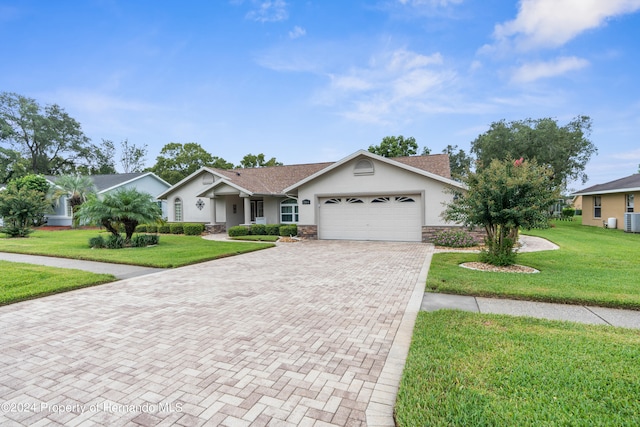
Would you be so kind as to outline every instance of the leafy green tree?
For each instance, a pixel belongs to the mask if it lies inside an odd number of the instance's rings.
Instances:
[[[119,231],[121,227],[125,229],[125,242],[129,242],[138,224],[145,223],[161,222],[162,211],[150,194],[140,192],[133,188],[127,189],[120,189],[114,192],[106,194],[102,200],[93,195],[78,208],[77,216],[80,220],[101,225],[115,236],[119,236]]]
[[[452,146],[448,145],[442,152],[443,154],[447,154],[449,157],[451,174],[454,179],[458,180],[462,180],[467,174],[470,171],[473,160],[471,156],[467,155],[463,149],[459,149],[457,145]]]
[[[422,151],[421,154],[422,156],[426,156],[431,154],[431,149],[426,146],[424,146]]]
[[[74,228],[77,227],[78,223],[76,216],[76,212],[81,205],[88,200],[89,197],[96,194],[96,188],[92,180],[88,176],[74,175],[61,175],[55,182],[56,186],[51,198],[57,205],[62,198],[66,198],[72,209],[72,224]]]
[[[527,160],[536,160],[538,164],[551,166],[552,172],[551,178],[557,187],[562,188],[571,180],[581,179],[583,183],[588,179],[584,171],[587,163],[593,154],[597,153],[597,148],[588,138],[591,131],[591,119],[586,116],[578,116],[564,126],[559,126],[556,120],[548,118],[534,120],[530,119],[507,122],[503,120],[492,123],[490,129],[476,138],[472,143],[471,152],[476,155],[479,168],[486,167],[495,159],[502,160],[522,157]]]
[[[526,161],[522,158],[515,161],[509,159],[492,161],[489,165],[479,171],[469,173],[464,180],[469,190],[457,194],[453,201],[446,207],[444,214],[446,220],[461,223],[467,226],[483,226],[486,232],[486,249],[481,255],[481,261],[497,265],[509,265],[514,263],[516,255],[513,251],[520,228],[528,229],[546,225],[548,220],[548,209],[558,198],[551,179],[552,169],[547,166],[540,166],[534,161]]]
[[[18,189],[25,188],[39,192],[44,199],[49,192],[50,185],[46,178],[41,175],[32,174],[28,174],[12,181]]]
[[[29,162],[17,151],[0,147],[0,184],[7,184],[10,180],[18,178],[28,174],[29,168]]]
[[[268,160],[265,159],[265,154],[261,153],[257,155],[250,154],[244,156],[240,163],[239,167],[244,168],[268,167],[271,166],[280,166],[284,164],[277,161],[275,157],[273,157]]]
[[[173,185],[204,166],[208,166],[223,169],[232,169],[234,165],[221,158],[213,156],[198,144],[193,142],[183,144],[173,142],[165,145],[161,150],[160,154],[156,159],[156,164],[152,167],[149,170]]]
[[[0,140],[8,143],[28,159],[29,163],[29,169],[32,173],[51,174],[57,174],[72,171],[81,166],[88,167],[95,163],[96,148],[84,134],[79,123],[65,112],[63,108],[55,104],[43,107],[34,100],[14,93],[2,92],[0,96]]]
[[[30,188],[26,185],[18,186],[16,182],[12,181],[7,185],[6,189],[0,192],[0,216],[3,220],[2,232],[11,237],[27,237],[33,230],[34,223],[38,222],[51,207],[49,202],[43,196],[41,192]]]
[[[390,136],[384,137],[381,143],[377,146],[371,145],[368,149],[369,152],[388,158],[397,157],[416,155],[418,149],[418,145],[414,137],[405,138],[401,135],[399,136]]]

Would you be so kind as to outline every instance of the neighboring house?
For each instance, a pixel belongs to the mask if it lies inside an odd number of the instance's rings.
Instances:
[[[301,236],[316,239],[381,240],[398,241],[424,241],[437,229],[452,227],[441,218],[445,203],[452,200],[453,194],[446,192],[448,188],[463,190],[463,185],[451,179],[448,156],[444,154],[393,158],[386,158],[361,150],[337,162],[227,170],[204,167],[179,182],[157,197],[168,201],[169,221],[205,223],[210,231],[221,232],[239,224],[296,223]]]
[[[96,175],[90,176],[96,188],[98,197],[120,189],[129,188],[136,188],[138,191],[147,193],[153,196],[162,209],[162,214],[163,218],[167,218],[167,209],[166,202],[159,200],[157,196],[168,189],[171,185],[151,172],[142,172],[138,173],[130,173],[103,175]],[[70,226],[72,221],[72,216],[71,207],[66,198],[61,198],[56,206],[54,206],[54,213],[45,215],[47,219],[47,225],[56,226]],[[54,187],[58,176],[44,176]]]
[[[583,225],[602,226],[609,223],[610,218],[616,218],[617,228],[623,228],[625,223],[625,213],[635,213],[635,198],[640,198],[640,174],[635,174],[627,177],[590,187],[574,193],[574,196],[582,196],[582,221]]]
[[[0,217],[0,227],[4,226],[4,222],[2,217]],[[0,191],[2,191],[6,189],[6,186],[4,185],[0,185]]]

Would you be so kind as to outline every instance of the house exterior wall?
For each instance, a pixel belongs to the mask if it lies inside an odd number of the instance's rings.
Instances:
[[[423,214],[423,225],[448,225],[440,216],[443,210],[443,203],[452,201],[452,195],[444,192],[446,185],[433,179],[381,162],[372,159],[375,172],[371,175],[354,175],[354,165],[361,159],[357,158],[298,188],[298,195],[300,218],[299,225],[317,225],[319,216],[318,207],[318,198],[333,195],[390,195],[417,194],[421,195]],[[311,203],[306,205],[301,202],[306,199]]]
[[[46,219],[47,225],[52,226],[64,226],[68,227],[72,225],[72,218],[67,215],[67,207],[68,201],[66,197],[60,197],[58,204],[53,206],[53,212],[45,215]]]
[[[178,197],[182,200],[182,222],[193,222],[210,223],[212,220],[212,212],[211,199],[208,197],[197,197],[197,195],[203,192],[207,187],[211,185],[211,181],[204,180],[203,176],[210,173],[204,171],[174,191],[168,194],[166,199],[167,203],[168,221],[175,221],[175,202]],[[200,199],[204,205],[200,210],[196,204]]]
[[[264,197],[264,213],[266,218],[267,224],[276,224],[280,223],[280,203],[286,198]]]
[[[226,201],[226,219],[227,231],[229,227],[240,225],[244,222],[244,200],[240,197],[236,195],[230,195],[225,197]]]
[[[624,213],[626,213],[626,194],[634,194],[635,203],[640,203],[640,192],[631,192],[629,193],[618,193],[604,194],[600,195],[601,199],[601,217],[597,219],[594,215],[594,195],[586,195],[582,197],[582,224],[585,225],[602,227],[604,222],[608,222],[608,218],[616,218],[617,222],[617,228],[621,230],[624,226]],[[639,206],[635,206],[635,212],[640,212]]]

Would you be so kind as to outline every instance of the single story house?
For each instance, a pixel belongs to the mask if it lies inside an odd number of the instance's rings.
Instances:
[[[167,209],[166,202],[159,199],[156,196],[168,189],[171,185],[153,173],[151,172],[142,172],[138,173],[130,173],[99,175],[92,175],[90,177],[96,187],[98,198],[119,189],[130,188],[136,188],[138,191],[147,193],[153,196],[162,210],[163,219],[167,217]],[[56,206],[55,205],[53,214],[46,214],[47,225],[56,226],[71,226],[72,222],[72,217],[71,206],[66,198],[61,198]],[[49,175],[45,177],[54,187],[59,176],[53,176]]]
[[[573,196],[582,196],[582,221],[583,225],[597,226],[601,227],[605,224],[609,224],[609,218],[616,218],[616,228],[623,228],[625,224],[625,213],[634,213],[635,209],[634,202],[636,197],[640,197],[640,173],[622,178],[602,184],[595,185],[576,192]]]
[[[382,157],[364,150],[360,150],[336,162],[228,170],[203,167],[162,193],[157,197],[168,202],[168,221],[205,223],[211,232],[224,232],[230,227],[242,224],[296,223],[301,236],[314,239],[379,240],[400,241],[427,241],[438,229],[452,227],[441,218],[445,203],[450,202],[454,196],[447,189],[465,190],[462,184],[451,179],[448,154],[388,158]]]

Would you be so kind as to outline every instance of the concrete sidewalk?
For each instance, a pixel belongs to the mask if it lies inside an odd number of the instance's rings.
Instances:
[[[70,259],[45,256],[18,254],[12,253],[0,252],[0,260],[7,261],[41,265],[46,266],[73,269],[87,271],[100,274],[111,274],[120,280],[147,275],[165,270],[166,269],[129,265]]]
[[[455,309],[483,313],[503,314],[517,316],[526,316],[547,319],[569,321],[591,324],[610,325],[620,327],[640,329],[640,311],[615,309],[593,306],[586,306],[502,299],[432,293],[425,293],[422,302],[421,311],[435,311],[441,309]]]

